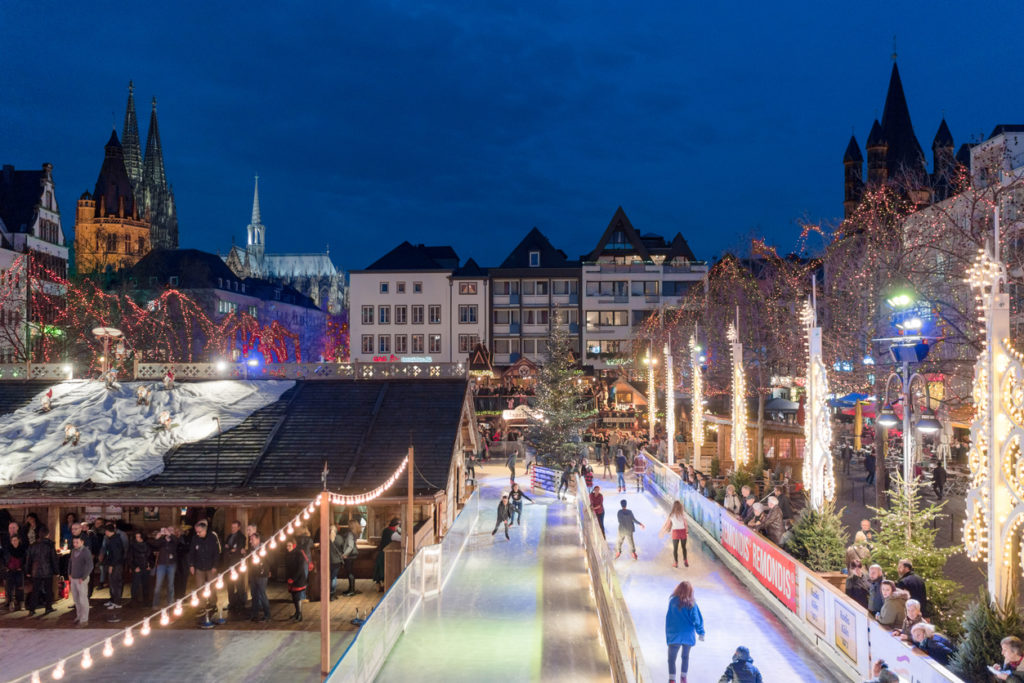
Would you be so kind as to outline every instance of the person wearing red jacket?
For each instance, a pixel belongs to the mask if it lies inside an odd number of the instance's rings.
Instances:
[[[605,512],[603,502],[603,494],[601,493],[600,486],[595,486],[590,494],[590,504],[593,511],[598,520],[602,534],[606,539],[604,523],[604,516]]]

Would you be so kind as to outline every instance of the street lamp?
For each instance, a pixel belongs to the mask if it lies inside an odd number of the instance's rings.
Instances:
[[[903,411],[903,477],[908,487],[912,479],[913,449],[911,415],[914,409],[913,386],[916,381],[923,386],[926,404],[921,411],[916,427],[923,434],[934,434],[942,428],[931,409],[931,399],[927,381],[919,373],[909,373],[909,360],[903,360],[899,371],[891,373],[887,379],[884,400],[885,407],[877,419],[878,424],[887,429],[894,427],[898,424],[890,397],[890,390],[895,379],[899,387],[899,397]],[[893,355],[897,357],[895,345]]]
[[[891,404],[886,404],[877,419],[877,423],[887,429],[895,427],[900,423],[895,414],[894,410]]]

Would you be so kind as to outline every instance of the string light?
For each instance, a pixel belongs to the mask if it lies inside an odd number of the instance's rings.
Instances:
[[[704,398],[703,377],[700,358],[701,348],[698,343],[695,330],[694,334],[690,339],[689,345],[691,358],[692,402],[691,418],[692,440],[694,450],[693,467],[699,467],[700,452],[704,442],[704,409],[703,402]]]
[[[126,629],[123,643],[127,647],[131,647],[134,642],[134,638],[132,633],[132,629],[130,627]]]
[[[747,440],[747,423],[746,388],[745,375],[743,367],[743,346],[739,339],[738,330],[734,324],[730,323],[728,334],[728,338],[731,342],[733,371],[732,404],[732,452],[734,463],[738,469],[747,463],[749,458],[749,448]]]
[[[91,656],[90,648],[86,648],[82,655],[80,665],[82,669],[87,669],[91,668],[93,664],[93,660]]]
[[[218,577],[215,584],[216,589],[220,590],[224,588],[224,582],[222,576],[218,576]]]
[[[111,657],[114,652],[112,641],[109,637],[105,642],[104,647],[102,651],[103,656],[107,658]]]
[[[59,680],[64,678],[65,672],[65,660],[61,660],[54,668],[51,675],[54,680]]]
[[[183,612],[182,600],[177,601],[173,610],[174,617],[181,616]]]
[[[835,495],[835,483],[831,451],[832,439],[831,419],[828,408],[827,397],[829,392],[827,372],[821,357],[822,338],[821,328],[817,327],[815,311],[808,302],[804,308],[802,318],[806,328],[808,361],[806,381],[807,397],[804,425],[805,445],[803,468],[803,482],[809,491],[812,510],[820,510],[826,500],[832,500]]]
[[[190,606],[194,608],[199,606],[200,601],[197,592],[193,592],[190,602]]]
[[[160,620],[159,622],[161,626],[167,626],[170,622],[170,618],[165,608],[161,613]]]
[[[140,634],[144,637],[149,635],[151,631],[150,624],[150,619],[146,618],[143,622],[142,626],[140,629]]]

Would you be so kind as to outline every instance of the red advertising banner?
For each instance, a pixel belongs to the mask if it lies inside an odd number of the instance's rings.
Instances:
[[[793,612],[798,613],[798,595],[796,567],[794,561],[768,540],[751,530],[728,514],[721,514],[721,544],[736,558],[767,588]]]

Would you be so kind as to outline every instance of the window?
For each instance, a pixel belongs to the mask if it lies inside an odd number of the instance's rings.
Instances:
[[[602,355],[600,354],[610,355],[617,354],[620,350],[620,340],[601,340],[599,341],[592,341],[588,342],[587,353],[593,355]]]
[[[470,353],[479,342],[479,338],[478,335],[473,335],[459,334],[459,353]]]
[[[411,307],[412,311],[412,324],[424,324],[424,305],[415,305]]]
[[[659,281],[633,281],[631,284],[631,294],[634,296],[639,296],[656,297],[659,293]]]
[[[527,309],[523,311],[524,320],[524,324],[529,325],[544,325],[548,324],[549,316],[549,311],[546,309]]]
[[[382,325],[386,324],[390,324],[390,306],[379,306],[378,311],[378,323]]]
[[[429,344],[428,353],[437,354],[441,353],[441,349],[442,345],[441,340],[442,339],[440,334],[429,334]]]
[[[663,281],[663,292],[666,297],[671,297],[680,296],[686,293],[692,283],[688,281]]]
[[[632,248],[632,246],[623,230],[616,230],[612,235],[610,239],[605,245],[605,249],[624,250]]]
[[[395,306],[395,324],[407,324],[407,313],[408,309],[407,306]]]
[[[586,311],[587,330],[596,330],[610,326],[629,326],[628,311]]]
[[[250,316],[254,318],[256,318],[258,314],[257,306],[253,305],[248,307],[248,311]]]
[[[632,311],[632,317],[631,324],[635,327],[641,325],[649,318],[653,315],[657,314],[657,309],[652,310],[636,310]]]
[[[223,288],[223,280],[222,278],[218,278],[218,288]]]
[[[422,282],[414,282],[413,285],[413,292],[416,293],[422,293]]]
[[[441,305],[429,305],[429,324],[441,324]]]
[[[494,287],[494,294],[499,295],[519,294],[519,281],[506,281],[496,281]]]
[[[540,267],[540,251],[530,251],[529,254],[529,267]]]
[[[520,314],[519,310],[501,309],[496,309],[494,312],[494,324],[499,325],[518,324],[520,320]]]
[[[363,325],[372,325],[374,322],[374,306],[362,306],[362,315],[361,320]]]
[[[578,323],[578,310],[574,308],[570,309],[561,308],[555,309],[554,313],[555,323],[561,325],[574,324]]]
[[[558,296],[563,296],[577,293],[578,289],[578,283],[574,280],[556,280],[552,282],[552,294]]]
[[[607,296],[624,297],[628,296],[628,281],[596,281],[587,283],[587,296]]]
[[[169,278],[169,282],[170,286],[176,286],[179,284],[179,280],[178,276],[170,276]],[[236,290],[237,288],[237,282],[236,284]]]
[[[536,281],[532,280],[526,280],[522,282],[522,293],[525,295],[533,295],[535,292],[535,287]]]
[[[478,305],[459,305],[459,320],[460,324],[475,324],[478,320]]]
[[[391,354],[391,339],[390,335],[378,335],[378,353],[383,354]]]
[[[420,334],[411,335],[411,354],[422,354],[424,351],[424,335]]]
[[[403,281],[401,281],[396,283],[396,289],[397,293],[405,293],[406,291],[406,283]]]
[[[478,284],[475,282],[459,282],[459,295],[476,295],[478,292]]]
[[[126,254],[132,254],[132,240],[130,235],[124,235],[124,250]]]
[[[536,295],[548,295],[548,281],[544,280],[536,281]]]
[[[238,303],[222,300],[218,300],[218,312],[225,315],[236,312],[238,309]]]
[[[389,283],[387,282],[381,282],[379,283],[380,293],[383,294],[387,294],[389,289]]]
[[[395,349],[395,354],[404,354],[408,353],[408,337],[405,335],[395,335],[394,341]]]
[[[520,339],[494,339],[494,354],[502,354],[519,353],[520,347]]]
[[[373,354],[373,349],[374,339],[373,335],[363,335],[361,339],[361,352],[365,354]]]
[[[137,238],[138,251],[141,255],[146,252],[146,240],[142,237]]]
[[[117,251],[117,236],[112,234],[107,236],[107,240],[106,251],[111,253]]]

